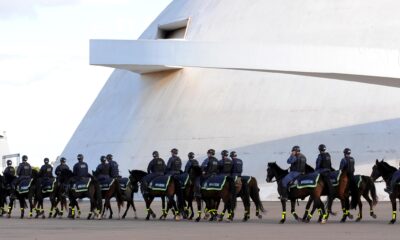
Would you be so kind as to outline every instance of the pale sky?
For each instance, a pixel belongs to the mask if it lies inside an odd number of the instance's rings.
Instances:
[[[89,66],[89,39],[137,39],[147,27],[172,0],[11,0],[0,0],[0,131],[6,131],[11,153],[21,153],[29,156],[29,161],[35,165],[41,165],[44,157],[49,157],[53,161],[62,151],[111,73],[113,69]]]

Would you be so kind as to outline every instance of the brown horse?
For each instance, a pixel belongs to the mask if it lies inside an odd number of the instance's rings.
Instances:
[[[376,160],[376,162],[372,169],[371,177],[373,181],[375,181],[380,177],[382,177],[384,181],[385,181],[387,186],[391,186],[392,178],[395,172],[399,171],[394,167],[390,165],[386,162],[384,162],[384,160],[380,161]],[[400,202],[400,185],[396,184],[394,188],[390,194],[389,195],[392,206],[392,217],[389,223],[393,225],[396,221],[397,210],[396,201],[398,198]]]
[[[120,191],[122,196],[122,200],[127,202],[126,208],[124,214],[122,215],[122,219],[126,219],[125,218],[130,207],[132,207],[132,208],[134,212],[134,219],[135,219],[139,218],[137,216],[136,209],[134,203],[134,193],[137,192],[138,192],[138,185],[133,185],[132,182],[130,182],[129,178],[121,178],[119,182],[125,181],[127,183],[126,184],[123,189],[120,184]]]
[[[167,213],[165,203],[165,198],[167,198],[170,205],[172,205],[175,215],[175,220],[180,220],[180,214],[184,212],[183,207],[183,199],[181,195],[176,193],[181,189],[177,189],[180,185],[175,178],[171,176],[170,181],[169,181],[165,191],[163,190],[155,190],[149,189],[149,193],[143,195],[144,201],[145,199],[147,213],[146,220],[150,220],[149,219],[151,215],[154,219],[156,217],[155,213],[151,208],[151,204],[155,197],[161,197],[162,201],[162,205],[163,213],[160,219],[166,219]],[[137,184],[142,182],[144,176],[148,175],[146,172],[139,170],[133,170],[129,172],[130,174],[129,178],[133,185],[137,185]],[[174,196],[177,195],[178,205],[175,201]]]
[[[319,177],[316,187],[309,187],[300,189],[294,188],[289,192],[288,196],[291,202],[291,212],[294,218],[298,221],[300,220],[298,216],[295,211],[295,204],[297,199],[303,199],[309,196],[314,202],[312,211],[318,208],[320,209],[323,216],[321,223],[325,223],[326,221],[327,214],[325,214],[325,209],[323,204],[320,198],[325,187],[324,182]],[[272,182],[275,177],[278,187],[278,193],[280,188],[282,179],[288,174],[288,170],[284,170],[278,166],[276,162],[268,163],[266,182]],[[282,218],[279,223],[284,223],[286,220],[286,200],[281,199],[282,209]]]
[[[36,214],[35,218],[38,218],[41,214],[43,219],[44,217],[45,219],[43,199],[48,198],[49,198],[51,205],[48,218],[55,217],[58,215],[62,216],[63,210],[63,209],[68,207],[66,205],[66,201],[65,197],[63,197],[61,193],[62,189],[62,185],[60,183],[58,179],[51,179],[52,183],[52,185],[51,189],[43,189],[40,183],[43,181],[43,178],[39,178],[38,185],[37,183],[35,197],[34,206],[36,206]],[[61,212],[57,207],[57,206],[60,201],[61,205]]]

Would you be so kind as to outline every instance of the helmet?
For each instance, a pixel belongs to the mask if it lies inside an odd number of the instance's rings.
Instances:
[[[326,146],[324,144],[320,144],[318,148],[320,150],[318,151],[324,152],[326,150]]]
[[[106,160],[106,156],[102,155],[100,158],[101,163],[102,162],[105,162]]]
[[[207,152],[207,154],[215,155],[215,150],[213,149],[209,149]]]
[[[10,166],[12,165],[12,161],[11,160],[7,160],[7,165]]]
[[[345,155],[350,155],[351,153],[351,149],[347,148],[345,148],[343,152]]]
[[[296,145],[297,146],[293,146],[292,151],[299,152],[300,152],[300,147]]]
[[[108,160],[112,160],[113,159],[113,155],[111,154],[107,154],[107,156],[105,158]]]
[[[158,151],[154,151],[152,154],[154,158],[158,158],[159,156],[159,155]]]
[[[26,162],[28,159],[29,158],[25,155],[22,156],[22,161]]]
[[[194,159],[195,155],[193,152],[189,152],[188,155],[189,159]]]
[[[174,148],[171,150],[171,153],[176,154],[178,154],[178,149]]]
[[[66,158],[65,157],[61,157],[60,160],[61,163],[65,163],[66,162]]]
[[[237,153],[235,151],[231,151],[230,154],[231,159],[232,158],[237,157]]]
[[[78,154],[77,157],[78,160],[81,161],[85,158],[84,157],[82,154]]]
[[[226,150],[223,150],[221,153],[221,154],[223,157],[227,157],[229,154],[230,153]]]
[[[44,158],[44,162],[45,164],[49,163],[49,159],[48,158]]]

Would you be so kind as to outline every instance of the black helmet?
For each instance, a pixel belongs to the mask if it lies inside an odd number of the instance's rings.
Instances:
[[[159,155],[158,151],[154,151],[152,154],[154,158],[158,158],[159,156]]]
[[[100,158],[101,163],[102,162],[105,162],[106,160],[106,156],[102,155]]]
[[[113,159],[113,155],[111,154],[107,154],[107,156],[105,158],[108,160],[112,160]]]
[[[66,158],[65,157],[61,157],[60,160],[61,163],[65,163],[66,162]]]
[[[207,152],[207,154],[215,155],[215,150],[213,149],[209,149]]]
[[[189,152],[188,155],[189,159],[194,159],[195,155],[193,152]]]
[[[226,150],[223,150],[221,153],[221,154],[223,157],[227,157],[229,154],[230,153]]]
[[[178,149],[174,148],[171,150],[171,153],[176,154],[178,154]]]
[[[351,153],[351,149],[349,148],[345,148],[343,152],[345,155],[350,155]]]
[[[237,157],[237,153],[235,151],[231,151],[230,154],[231,159],[232,158]]]
[[[78,160],[81,161],[85,158],[84,157],[82,154],[78,154],[77,157]]]
[[[326,146],[324,144],[320,144],[318,147],[319,151],[324,152],[326,150]]]
[[[44,158],[44,162],[45,164],[49,163],[49,159],[48,158]]]
[[[11,160],[7,160],[7,166],[11,166],[12,165],[12,161]]]
[[[29,158],[25,155],[22,156],[22,161],[26,162],[28,159]]]
[[[300,152],[300,147],[296,145],[297,146],[293,146],[292,151],[293,153],[293,151],[298,152]]]

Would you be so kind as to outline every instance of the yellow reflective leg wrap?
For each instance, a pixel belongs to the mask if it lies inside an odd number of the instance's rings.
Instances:
[[[313,216],[312,214],[308,213],[307,215],[310,220]]]
[[[228,214],[228,218],[230,218],[232,216],[232,212],[229,212]]]
[[[148,208],[146,208],[146,212],[149,212],[151,210]]]
[[[392,218],[393,220],[396,219],[396,213],[397,215],[396,211],[393,211],[392,214]]]
[[[282,219],[285,219],[286,216],[286,212],[284,210],[282,213]]]
[[[196,213],[198,213],[198,217],[202,216],[201,215],[201,210],[200,210]]]
[[[24,211],[24,208],[20,208],[21,211]]]

